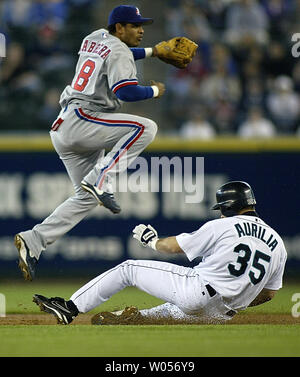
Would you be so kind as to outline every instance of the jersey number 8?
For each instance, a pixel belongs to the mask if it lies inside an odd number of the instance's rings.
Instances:
[[[86,60],[81,69],[78,75],[74,85],[73,88],[78,91],[82,92],[88,84],[90,76],[91,76],[95,69],[95,63],[93,60],[87,59],[89,60]]]
[[[228,269],[231,275],[238,277],[245,273],[252,253],[249,246],[241,243],[235,247],[233,252],[240,254],[243,250],[244,254],[243,256],[239,255],[236,262],[240,264],[239,268],[232,264],[228,264]],[[252,284],[256,285],[262,280],[265,274],[265,268],[263,264],[259,262],[260,259],[270,263],[271,256],[265,254],[260,251],[256,250],[255,254],[253,259],[252,266],[259,271],[259,275],[256,277],[254,272],[250,270],[248,275]]]

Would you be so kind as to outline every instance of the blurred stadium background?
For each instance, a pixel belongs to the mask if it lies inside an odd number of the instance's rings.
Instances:
[[[284,237],[289,254],[287,276],[299,276],[300,264],[299,200],[300,174],[300,61],[291,50],[297,51],[292,35],[300,32],[300,0],[171,0],[167,1],[63,0],[0,0],[0,31],[6,38],[6,56],[0,59],[0,276],[20,277],[16,265],[16,253],[13,243],[13,235],[22,230],[29,229],[42,220],[60,203],[72,193],[72,188],[63,166],[51,146],[48,131],[59,110],[60,93],[73,77],[78,51],[82,38],[92,31],[106,25],[108,15],[113,7],[121,4],[133,4],[139,7],[143,15],[155,18],[153,26],[146,26],[143,47],[152,46],[162,40],[179,35],[187,36],[199,44],[197,55],[186,70],[178,70],[155,59],[148,59],[137,62],[139,79],[146,86],[151,79],[164,82],[167,89],[162,99],[124,105],[123,111],[150,117],[158,123],[159,131],[156,139],[143,154],[148,162],[152,156],[205,157],[204,200],[198,204],[186,204],[181,193],[120,193],[119,197],[124,211],[117,217],[99,208],[61,240],[50,246],[41,259],[38,275],[59,277],[93,275],[128,258],[161,258],[136,244],[131,238],[131,229],[140,222],[147,222],[158,228],[162,236],[192,231],[216,215],[210,211],[216,188],[225,181],[236,179],[248,181],[254,188],[259,204],[257,208],[262,217]],[[187,260],[180,258],[173,261],[185,264]]]

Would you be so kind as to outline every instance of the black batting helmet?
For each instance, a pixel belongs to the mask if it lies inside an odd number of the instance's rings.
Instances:
[[[211,208],[214,210],[220,210],[223,215],[227,217],[233,216],[238,214],[242,209],[256,204],[256,202],[253,191],[251,187],[248,183],[241,181],[232,181],[224,184],[217,190],[216,195],[217,203]]]

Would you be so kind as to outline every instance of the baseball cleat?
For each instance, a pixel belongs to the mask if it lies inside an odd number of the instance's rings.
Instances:
[[[60,324],[66,325],[71,323],[79,313],[75,305],[71,303],[66,301],[62,298],[58,297],[47,298],[41,295],[35,294],[33,297],[33,302],[39,306],[40,310],[54,315],[57,319],[57,323]]]
[[[99,190],[96,186],[92,185],[87,182],[83,180],[81,183],[81,187],[86,191],[92,194],[96,199],[100,205],[102,205],[108,209],[113,213],[116,214],[120,212],[121,210],[120,206],[118,204],[115,199],[113,194],[103,191]]]
[[[19,255],[19,267],[22,273],[23,273],[24,279],[28,281],[32,281],[35,275],[36,263],[37,265],[38,260],[36,257],[35,258],[27,245],[25,241],[20,235],[21,234],[17,234],[14,239],[15,245],[18,251]]]
[[[132,306],[130,307],[126,307],[123,311],[117,312],[101,312],[97,314],[92,317],[91,322],[94,325],[126,325],[135,324],[139,322],[141,320],[142,316],[139,311],[138,308]]]

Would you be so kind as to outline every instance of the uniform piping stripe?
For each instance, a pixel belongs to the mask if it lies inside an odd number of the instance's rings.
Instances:
[[[137,85],[138,83],[139,82],[135,79],[129,79],[131,80],[125,79],[127,80],[122,80],[118,82],[112,86],[112,90],[115,94],[116,92],[116,91],[122,87],[132,85]]]
[[[128,120],[113,120],[103,119],[95,117],[85,114],[81,108],[75,110],[76,115],[81,119],[86,121],[110,127],[131,127],[136,129],[133,135],[128,138],[121,147],[115,154],[107,165],[101,169],[101,171],[96,183],[97,187],[100,188],[103,182],[105,175],[112,167],[116,165],[119,160],[141,136],[144,132],[145,126],[139,122]]]
[[[141,267],[142,268],[155,270],[173,274],[181,277],[188,278],[192,278],[197,277],[198,279],[199,275],[198,274],[192,275],[183,274],[173,271],[151,266],[143,265],[131,264],[133,263],[127,263],[126,266],[122,264],[120,264],[117,266],[107,271],[99,276],[97,280],[96,280],[82,292],[78,293],[78,295],[71,300],[73,301],[77,299],[83,294],[87,292],[88,290],[92,288],[102,280],[107,275],[112,272],[119,268],[124,268],[127,266]]]

